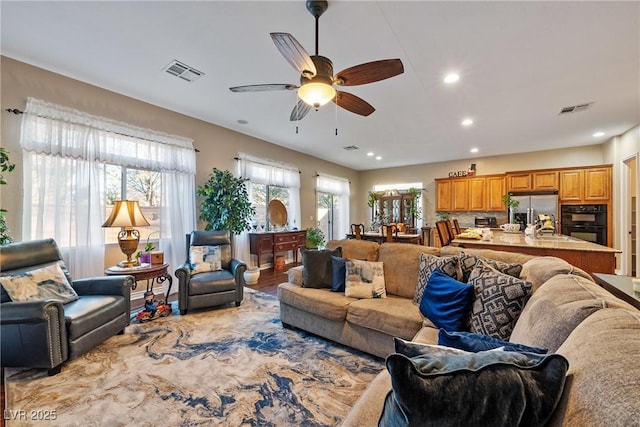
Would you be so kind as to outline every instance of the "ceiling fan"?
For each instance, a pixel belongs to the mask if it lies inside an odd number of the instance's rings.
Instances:
[[[401,59],[393,59],[381,60],[365,63],[348,68],[333,75],[333,63],[329,58],[318,55],[318,39],[319,17],[328,9],[328,1],[307,0],[306,8],[315,18],[315,55],[310,56],[301,45],[290,33],[274,33],[270,34],[277,48],[284,57],[300,74],[300,86],[293,84],[263,84],[238,86],[229,88],[233,92],[250,92],[284,90],[297,90],[299,99],[290,116],[290,121],[298,121],[305,117],[312,107],[316,109],[330,101],[347,110],[359,115],[368,116],[376,109],[364,100],[350,93],[337,90],[332,85],[345,86],[352,86],[370,83],[386,79],[404,73],[404,68]]]

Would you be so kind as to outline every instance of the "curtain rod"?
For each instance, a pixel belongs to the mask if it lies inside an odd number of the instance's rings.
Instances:
[[[8,108],[4,110],[6,111],[17,115],[21,114],[25,113],[24,112],[20,110],[15,108],[13,109]]]

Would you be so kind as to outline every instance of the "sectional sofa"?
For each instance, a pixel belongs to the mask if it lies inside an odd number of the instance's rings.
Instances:
[[[588,274],[560,259],[494,251],[465,249],[464,254],[510,263],[523,264],[519,277],[531,283],[533,291],[514,326],[509,341],[545,349],[565,357],[569,365],[561,398],[548,424],[568,426],[640,426],[640,311],[596,285]],[[302,266],[289,271],[289,282],[278,285],[281,319],[285,327],[299,328],[368,353],[384,358],[395,352],[394,337],[418,343],[437,344],[439,328],[422,315],[414,298],[418,281],[421,254],[443,257],[460,257],[462,250],[454,247],[437,248],[397,243],[379,243],[357,240],[329,241],[328,249],[342,248],[342,257],[383,262],[387,298],[378,299],[359,299],[346,297],[344,293],[302,286]],[[373,381],[343,422],[344,426],[377,426],[391,387],[391,378],[386,368]]]

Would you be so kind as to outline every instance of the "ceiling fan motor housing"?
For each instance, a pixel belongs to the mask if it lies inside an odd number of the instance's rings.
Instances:
[[[329,85],[333,85],[333,66],[332,61],[328,58],[321,56],[310,56],[316,68],[316,75],[312,77],[307,77],[303,74],[300,79],[301,86],[302,85],[312,82],[317,83],[324,83]]]

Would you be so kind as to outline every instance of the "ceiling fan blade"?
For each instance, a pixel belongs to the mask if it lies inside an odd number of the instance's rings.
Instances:
[[[362,64],[351,67],[337,73],[334,80],[336,84],[344,86],[352,86],[370,83],[386,79],[404,73],[404,68],[401,59],[386,59]]]
[[[272,39],[277,48],[284,57],[299,73],[304,75],[309,78],[315,76],[316,72],[316,68],[310,56],[298,41],[289,33],[270,33]]]
[[[310,111],[311,107],[311,106],[306,103],[300,99],[299,99],[296,106],[294,108],[291,113],[290,117],[290,121],[298,121],[305,117],[308,112]]]
[[[360,98],[352,94],[346,92],[336,91],[336,96],[333,100],[337,105],[347,110],[356,114],[364,116],[368,116],[374,112],[376,109],[367,102]]]
[[[293,90],[298,88],[298,86],[291,84],[260,84],[256,85],[249,85],[239,86],[228,88],[233,92],[257,92],[264,91],[287,90]]]

